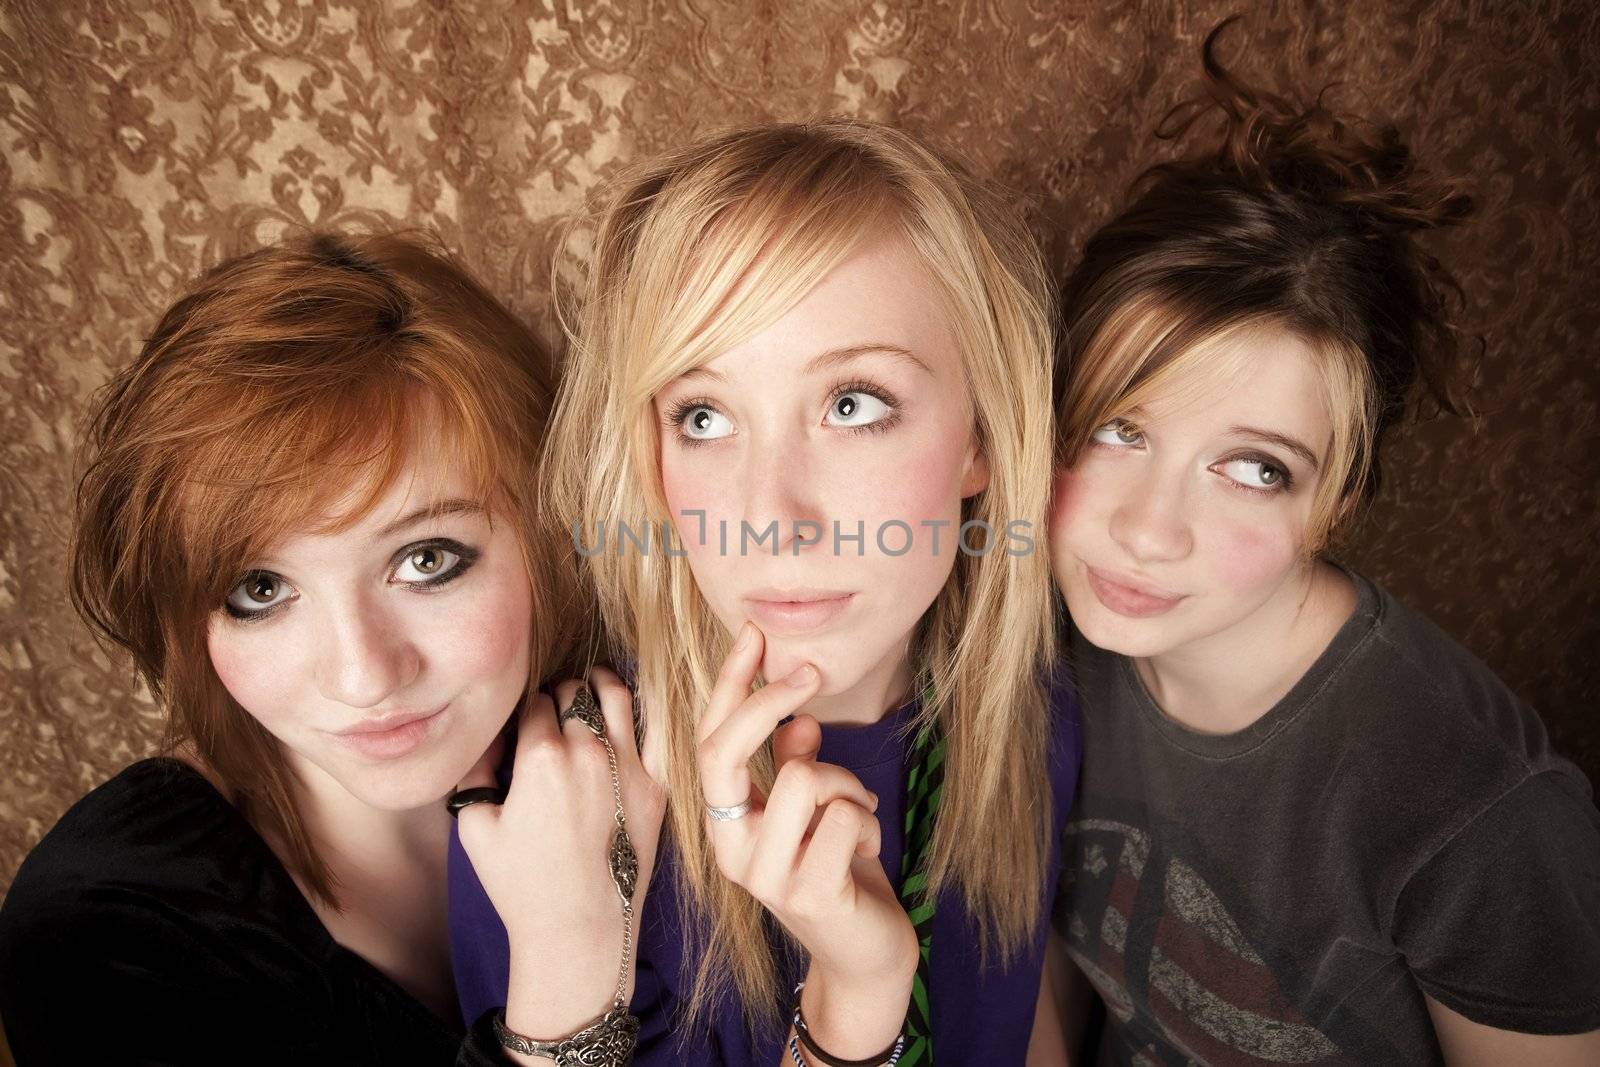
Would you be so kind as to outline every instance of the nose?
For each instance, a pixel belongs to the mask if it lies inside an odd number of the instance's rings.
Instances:
[[[1192,530],[1181,477],[1165,477],[1159,472],[1130,483],[1111,514],[1110,535],[1133,559],[1141,563],[1157,563],[1185,558],[1193,549]]]
[[[747,451],[743,483],[749,487],[740,516],[750,532],[740,531],[740,545],[749,555],[772,554],[774,542],[779,556],[794,553],[827,541],[828,520],[821,502],[819,472],[803,434],[767,433]]]
[[[409,637],[398,619],[391,619],[378,604],[366,599],[354,598],[336,607],[327,621],[319,651],[318,683],[323,697],[356,708],[373,708],[410,684],[420,672],[422,661],[416,645]]]

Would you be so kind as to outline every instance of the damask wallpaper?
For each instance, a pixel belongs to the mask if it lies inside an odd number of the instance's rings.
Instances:
[[[1471,178],[1482,209],[1478,221],[1437,248],[1459,270],[1470,301],[1468,325],[1487,336],[1478,422],[1434,421],[1392,442],[1385,498],[1347,555],[1464,642],[1542,711],[1561,748],[1600,778],[1595,659],[1600,650],[1600,441],[1599,294],[1592,260],[1600,245],[1600,7],[1587,0],[1360,0],[1299,2],[1080,0],[485,0],[479,4],[438,0],[7,0],[0,8],[0,832],[0,890],[31,846],[76,797],[152,747],[159,717],[123,660],[99,651],[69,610],[62,575],[79,426],[91,392],[130,357],[169,299],[198,270],[296,227],[431,227],[548,337],[550,270],[581,271],[582,238],[559,245],[560,224],[614,168],[725,123],[841,114],[897,122],[1013,187],[1060,263],[1114,210],[1130,177],[1167,151],[1149,131],[1194,76],[1199,39],[1226,13],[1248,13],[1223,50],[1245,71],[1312,88],[1337,80],[1345,105],[1394,117],[1422,155]]]

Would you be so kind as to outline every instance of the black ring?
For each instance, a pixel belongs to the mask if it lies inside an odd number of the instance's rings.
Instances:
[[[447,809],[452,818],[456,818],[461,810],[474,804],[487,803],[502,805],[506,798],[506,791],[498,787],[476,787],[451,792],[446,803]]]

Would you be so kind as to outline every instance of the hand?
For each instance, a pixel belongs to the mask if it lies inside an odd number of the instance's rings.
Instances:
[[[510,1029],[541,1040],[565,1036],[594,1020],[611,1005],[622,959],[624,920],[620,896],[610,874],[608,851],[616,827],[610,771],[604,747],[576,717],[558,727],[556,708],[569,708],[582,682],[573,678],[556,687],[556,701],[540,693],[519,717],[513,780],[503,806],[479,804],[459,813],[460,840],[509,935],[511,966],[506,1019]],[[628,836],[638,857],[638,881],[634,896],[634,939],[653,867],[665,805],[665,793],[645,770],[635,746],[630,692],[614,673],[599,667],[589,675],[616,758]],[[495,784],[498,744],[478,762],[460,787]],[[632,995],[632,973],[628,974],[623,996]]]
[[[880,863],[881,830],[874,814],[878,800],[848,770],[816,760],[821,735],[815,719],[801,714],[774,735],[780,720],[802,709],[821,687],[818,671],[808,664],[752,694],[750,690],[764,651],[764,635],[748,623],[722,669],[698,729],[698,765],[706,804],[727,808],[749,799],[751,810],[739,820],[707,822],[718,866],[724,875],[747,890],[781,922],[811,955],[805,1011],[812,1031],[827,1049],[845,1057],[877,1053],[890,1043],[903,1021],[918,955],[917,936]],[[748,763],[768,735],[773,735],[777,772],[770,795],[762,796],[749,778]]]

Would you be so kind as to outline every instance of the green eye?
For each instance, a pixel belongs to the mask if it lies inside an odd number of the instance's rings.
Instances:
[[[1091,440],[1096,443],[1113,447],[1130,447],[1141,443],[1143,439],[1142,431],[1126,420],[1116,419],[1101,426],[1091,434]]]
[[[458,568],[462,558],[460,554],[435,543],[418,547],[407,555],[395,573],[395,580],[403,582],[424,582],[450,572]]]

